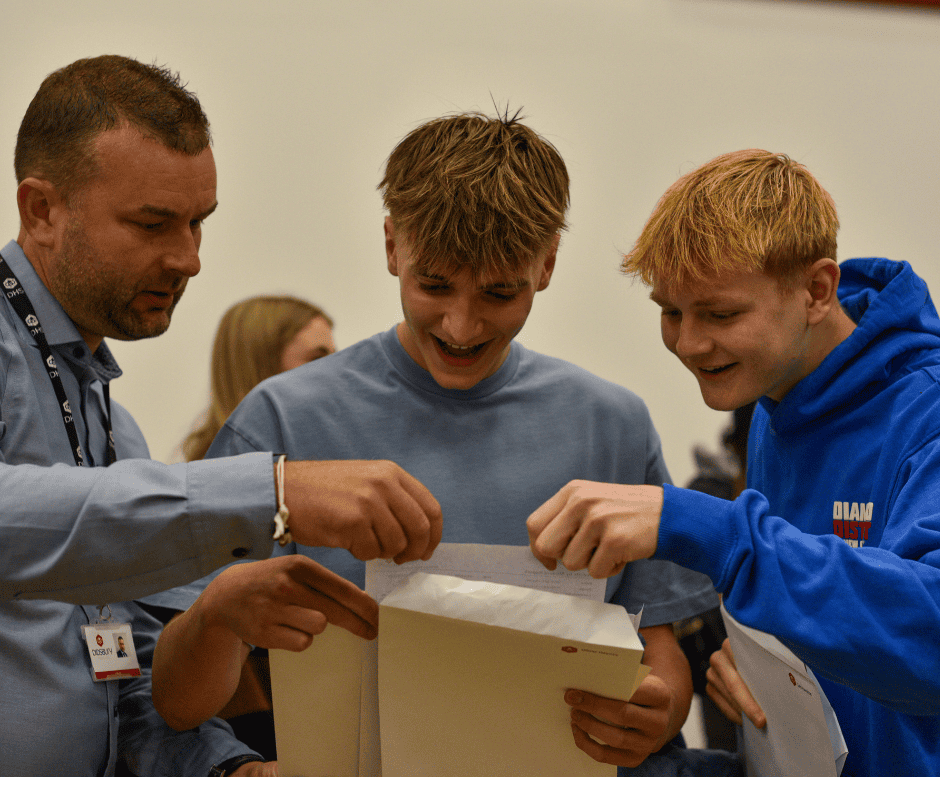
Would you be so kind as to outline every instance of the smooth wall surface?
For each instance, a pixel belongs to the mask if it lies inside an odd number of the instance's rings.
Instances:
[[[385,158],[399,139],[419,122],[452,111],[522,106],[529,124],[559,147],[572,176],[572,211],[552,285],[538,299],[520,339],[533,349],[568,359],[640,393],[652,410],[675,482],[683,485],[692,474],[691,445],[714,446],[729,417],[703,406],[694,379],[660,344],[657,310],[644,289],[618,273],[619,255],[631,246],[658,197],[680,175],[720,153],[752,146],[785,152],[808,165],[833,195],[841,214],[840,258],[876,255],[908,259],[940,295],[940,90],[940,13],[843,2],[731,0],[477,0],[473,2],[272,0],[266,3],[183,0],[72,3],[52,0],[42,5],[6,4],[0,36],[0,154],[6,174],[0,213],[7,239],[18,233],[12,153],[21,116],[45,74],[80,57],[113,52],[172,66],[198,94],[213,124],[221,209],[205,224],[201,274],[191,282],[168,333],[159,339],[110,345],[126,372],[111,392],[136,415],[157,459],[168,460],[207,399],[209,348],[219,316],[234,301],[256,293],[293,292],[321,304],[335,319],[340,347],[383,330],[400,320],[397,282],[385,270],[379,183]]]

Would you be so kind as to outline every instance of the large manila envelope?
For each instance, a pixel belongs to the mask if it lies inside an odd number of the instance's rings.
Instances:
[[[279,773],[283,776],[381,776],[378,721],[376,641],[366,641],[337,626],[328,626],[323,633],[315,637],[311,646],[303,652],[273,650],[269,652]]]
[[[607,697],[628,700],[650,669],[641,664],[643,647],[625,610],[621,606],[513,586],[417,573],[381,603],[378,655],[382,774],[386,776],[616,776],[616,767],[596,762],[575,746],[570,726],[570,710],[563,698],[566,688],[581,689]]]
[[[381,776],[376,641],[366,642],[338,627],[330,626],[302,653],[272,650],[270,656],[275,725],[280,774],[287,776]],[[429,572],[524,586],[602,601],[606,582],[593,580],[583,572],[548,571],[534,558],[528,546],[445,544],[439,545],[431,561],[420,563]],[[380,601],[418,569],[419,562],[398,566],[381,559],[367,563],[366,590]]]

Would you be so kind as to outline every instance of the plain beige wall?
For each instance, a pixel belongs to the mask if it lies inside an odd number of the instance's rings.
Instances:
[[[386,155],[417,122],[457,110],[523,106],[529,123],[558,146],[573,176],[570,225],[551,287],[539,296],[521,340],[533,349],[566,358],[640,393],[652,411],[674,479],[682,485],[692,473],[691,444],[713,445],[729,417],[704,408],[693,379],[660,345],[657,312],[644,289],[618,274],[619,254],[629,248],[658,197],[681,174],[722,152],[753,146],[785,152],[808,165],[833,194],[841,213],[840,257],[878,255],[908,259],[940,294],[940,153],[940,14],[843,2],[769,2],[765,0],[396,0],[273,0],[265,3],[180,1],[6,3],[0,33],[0,156],[7,160],[6,198],[0,204],[7,239],[17,234],[12,156],[18,122],[45,74],[79,57],[113,52],[171,65],[199,95],[213,124],[221,207],[204,228],[203,272],[192,282],[166,336],[137,343],[110,343],[125,371],[112,393],[136,415],[157,459],[168,459],[207,399],[209,346],[218,318],[231,302],[259,292],[293,292],[322,304],[336,319],[338,343],[343,347],[395,324],[401,316],[396,281],[385,272],[378,184]]]

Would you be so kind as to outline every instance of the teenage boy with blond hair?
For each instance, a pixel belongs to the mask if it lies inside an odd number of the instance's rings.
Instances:
[[[935,775],[940,773],[940,440],[940,321],[925,285],[907,263],[878,258],[835,262],[838,219],[832,199],[805,168],[783,155],[751,149],[722,156],[680,179],[661,199],[622,268],[652,286],[651,298],[661,306],[663,342],[695,375],[706,405],[727,411],[757,400],[748,448],[747,490],[733,503],[688,490],[571,482],[530,516],[528,523],[533,550],[549,567],[556,562],[603,577],[628,562],[651,557],[667,558],[711,576],[730,613],[742,623],[774,634],[812,667],[833,706],[849,745],[844,775]],[[742,711],[760,728],[767,722],[737,673],[728,642],[712,659],[709,694],[739,723]]]
[[[384,223],[388,271],[399,280],[404,320],[395,327],[331,356],[264,382],[248,396],[220,432],[208,456],[232,455],[262,449],[300,458],[381,458],[393,460],[425,484],[442,506],[445,542],[527,545],[525,519],[535,506],[573,476],[614,483],[659,485],[669,480],[659,442],[644,404],[634,394],[563,361],[534,353],[513,341],[527,319],[535,295],[550,283],[569,199],[567,170],[556,149],[516,119],[467,114],[436,119],[411,132],[392,152],[380,187],[389,214]],[[673,636],[672,622],[717,606],[713,590],[705,578],[664,561],[633,563],[608,582],[606,598],[636,613],[642,607],[647,661],[653,670],[628,703],[570,691],[563,696],[572,709],[573,744],[600,761],[635,767],[675,737],[687,715],[692,690],[688,665]],[[297,549],[362,587],[365,565],[342,551]],[[186,693],[180,692],[173,703],[186,706]]]

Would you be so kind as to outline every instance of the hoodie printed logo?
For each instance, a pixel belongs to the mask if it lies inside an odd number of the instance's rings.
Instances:
[[[833,505],[833,532],[853,547],[863,546],[868,537],[872,517],[873,503],[835,501]]]

